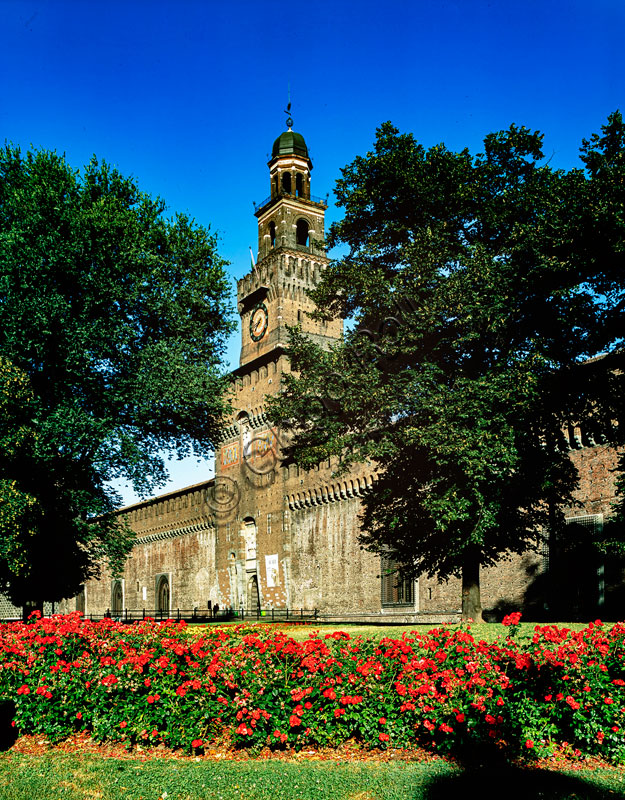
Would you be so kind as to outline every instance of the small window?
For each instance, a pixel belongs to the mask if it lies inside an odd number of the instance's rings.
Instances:
[[[282,175],[282,190],[287,194],[291,194],[292,188],[292,180],[290,172],[284,172]]]
[[[406,578],[401,575],[399,571],[399,565],[391,559],[384,557],[381,560],[382,576],[382,606],[405,605],[414,605],[414,581]]]
[[[275,247],[276,233],[276,229],[275,222],[271,221],[269,225],[269,232],[270,236],[271,246],[273,248]]]
[[[296,225],[296,240],[298,245],[304,246],[308,245],[309,235],[309,226],[307,221],[303,219],[298,219]]]
[[[296,196],[301,197],[303,194],[303,175],[300,173],[296,173]]]

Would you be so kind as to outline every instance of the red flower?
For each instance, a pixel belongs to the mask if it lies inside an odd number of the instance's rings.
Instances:
[[[457,722],[461,723],[465,721],[465,715],[462,713],[460,713],[456,715],[456,718]]]
[[[502,624],[506,627],[519,624],[522,614],[519,612],[514,612],[510,614],[503,617]]]
[[[534,743],[533,740],[529,739],[527,739],[525,745],[527,749],[531,749],[534,747]]]
[[[194,739],[191,744],[192,747],[194,748],[198,748],[202,747],[202,740],[200,739]]]
[[[289,723],[291,727],[295,727],[300,725],[302,723],[301,722],[300,718],[294,715],[291,715],[289,719]]]
[[[386,742],[390,740],[390,736],[384,732],[379,734],[379,740],[383,742]]]
[[[81,720],[82,718],[82,714],[79,710],[76,715],[76,719]]]
[[[605,699],[604,697],[604,703],[607,704],[613,704],[614,700],[610,697],[606,697]]]
[[[490,725],[491,725],[495,724],[496,720],[495,719],[492,715],[488,714],[485,717],[485,721]]]
[[[126,728],[128,723],[125,721],[121,721],[119,727],[122,728]]]
[[[379,724],[384,725],[386,724],[386,718],[382,717],[379,720]]]
[[[25,684],[18,688],[17,693],[19,695],[26,695],[30,693],[30,688]]]

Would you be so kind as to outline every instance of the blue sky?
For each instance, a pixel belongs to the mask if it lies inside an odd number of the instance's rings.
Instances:
[[[220,234],[222,255],[229,261],[233,281],[249,270],[249,246],[257,243],[252,201],[260,201],[270,192],[266,164],[273,140],[283,129],[289,84],[296,130],[305,135],[314,163],[312,192],[317,195],[331,193],[340,168],[371,147],[377,125],[389,118],[401,131],[410,131],[427,146],[443,141],[449,148],[479,151],[484,134],[517,123],[545,132],[545,152],[555,167],[575,167],[581,139],[598,130],[612,110],[625,107],[625,3],[620,0],[551,2],[531,0],[375,2],[368,0],[305,3],[191,0],[0,0],[3,45],[0,51],[0,139],[64,152],[72,166],[81,167],[95,154],[137,178],[142,189],[164,198],[172,212],[182,210]],[[172,479],[162,492],[202,480],[210,474],[210,464],[171,462]],[[238,364],[238,335],[228,350],[232,365]],[[127,503],[135,499],[130,489],[122,489]],[[329,208],[327,220],[338,218],[337,209]]]

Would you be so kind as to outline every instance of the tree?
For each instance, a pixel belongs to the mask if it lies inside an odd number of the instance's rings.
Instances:
[[[183,215],[168,220],[163,202],[140,191],[135,181],[94,158],[81,174],[70,168],[63,157],[47,151],[27,152],[8,146],[0,151],[0,441],[3,457],[0,466],[0,589],[19,605],[74,596],[86,579],[98,575],[103,558],[118,572],[133,542],[113,513],[120,500],[108,483],[119,476],[131,480],[136,490],[144,495],[167,476],[162,453],[208,455],[227,406],[223,398],[227,381],[221,361],[232,323],[224,261],[218,256],[215,236]]]
[[[305,468],[333,456],[343,470],[362,460],[376,463],[381,476],[364,502],[362,542],[368,549],[394,558],[405,576],[462,576],[463,616],[480,617],[479,568],[537,543],[542,531],[562,524],[562,507],[573,503],[577,476],[564,444],[563,430],[581,422],[616,444],[624,438],[613,422],[622,415],[623,373],[622,333],[625,302],[623,203],[625,199],[625,130],[620,113],[614,113],[600,135],[582,144],[582,169],[556,170],[543,160],[542,135],[517,126],[485,137],[483,154],[453,153],[440,144],[427,150],[387,122],[378,130],[374,150],[344,168],[335,193],[346,216],[330,228],[329,245],[347,245],[348,254],[332,262],[312,294],[319,318],[340,316],[353,322],[341,344],[324,353],[294,329],[291,341],[292,374],[287,376],[282,395],[270,404],[273,419],[293,434],[292,456]],[[589,357],[602,353],[602,360],[588,363]]]

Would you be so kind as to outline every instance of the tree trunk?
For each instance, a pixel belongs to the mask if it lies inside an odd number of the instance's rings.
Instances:
[[[479,553],[472,551],[467,551],[462,567],[462,621],[472,620],[476,622],[482,622],[482,612],[480,592],[480,580],[479,576],[480,562]]]

